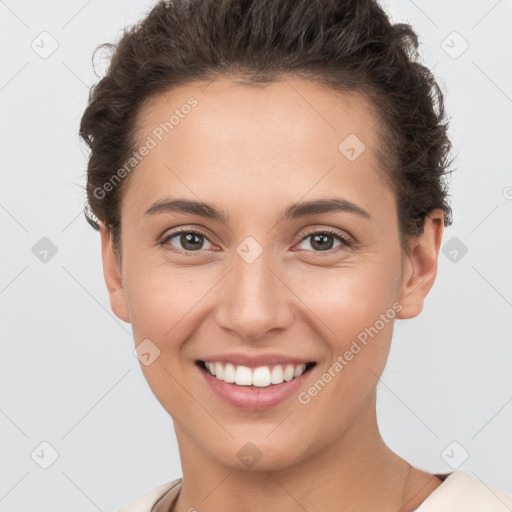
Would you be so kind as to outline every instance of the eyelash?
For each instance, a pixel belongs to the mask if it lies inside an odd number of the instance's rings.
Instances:
[[[325,251],[311,251],[317,255],[321,256],[324,255],[331,255],[344,248],[351,246],[351,241],[336,231],[327,228],[325,229],[309,232],[301,238],[300,243],[312,236],[320,234],[330,234],[342,244],[336,248]],[[169,240],[183,234],[191,234],[203,237],[209,241],[208,235],[200,231],[191,229],[187,230],[183,229],[178,231],[171,233],[163,239],[160,243],[161,246],[168,250],[184,253],[188,255],[200,254],[205,250],[190,251],[179,249],[166,245]]]

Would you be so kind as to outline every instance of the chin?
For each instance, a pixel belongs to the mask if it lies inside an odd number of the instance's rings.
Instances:
[[[212,457],[225,466],[235,470],[260,471],[274,471],[283,470],[302,462],[308,455],[303,444],[287,436],[276,436],[272,439],[273,434],[266,433],[259,436],[245,436],[230,440],[222,446],[218,444],[210,450]]]

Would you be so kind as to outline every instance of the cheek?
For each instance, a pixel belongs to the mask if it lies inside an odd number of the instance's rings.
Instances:
[[[316,321],[327,356],[318,369],[315,379],[311,381],[310,386],[302,389],[297,398],[305,418],[309,418],[307,431],[313,439],[330,439],[349,426],[350,422],[357,416],[374,390],[385,366],[390,348],[394,320],[399,307],[390,291],[390,282],[385,279],[378,282],[375,279],[378,273],[373,273],[368,270],[365,274],[349,276],[349,272],[341,278],[325,282],[321,279],[315,280],[315,290],[306,294],[308,307],[322,322]],[[316,419],[324,418],[320,425]]]
[[[365,264],[354,264],[341,268],[326,268],[312,267],[308,269],[304,267],[289,274],[287,278],[290,286],[307,307],[302,308],[303,313],[308,311],[320,321],[329,337],[341,340],[332,346],[341,344],[340,350],[346,341],[355,338],[364,329],[373,325],[391,308],[388,315],[394,318],[393,304],[398,296],[399,282],[398,265],[392,261],[383,261]]]
[[[154,264],[149,261],[138,264],[133,262],[128,274],[125,285],[125,291],[133,330],[136,341],[147,338],[153,339],[161,347],[172,345],[174,338],[177,342],[185,336],[190,329],[191,321],[198,322],[197,313],[201,311],[203,298],[207,300],[212,293],[219,278],[219,273],[211,267],[171,267],[167,262]]]
[[[321,381],[312,388],[304,390],[301,403],[311,403],[311,409],[320,412],[323,407],[331,407],[343,417],[351,407],[353,413],[375,386],[386,364],[391,342],[393,323],[400,306],[396,301],[399,277],[397,261],[390,258],[362,265],[334,269],[312,268],[304,275],[294,277],[293,289],[307,306],[302,308],[302,315],[310,325],[314,323],[326,350],[327,357],[319,371],[318,377]]]

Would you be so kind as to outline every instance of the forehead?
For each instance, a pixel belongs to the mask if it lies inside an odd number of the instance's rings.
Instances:
[[[280,141],[292,142],[301,139],[311,139],[313,135],[336,139],[348,134],[346,130],[351,130],[370,146],[374,146],[378,141],[375,131],[377,119],[370,102],[364,94],[353,91],[340,92],[320,83],[282,75],[283,80],[264,84],[250,84],[227,78],[218,78],[210,82],[194,82],[179,86],[149,98],[139,110],[137,122],[139,142],[147,135],[155,131],[161,124],[170,121],[174,133],[192,130],[198,135],[212,135],[212,129],[218,142],[231,140],[234,134],[244,135],[238,130],[242,127],[256,137],[271,136],[273,131],[280,131]],[[193,121],[181,122],[190,116]],[[188,107],[193,102],[195,107]]]
[[[319,83],[288,77],[280,81],[261,86],[236,83],[233,79],[217,79],[212,82],[196,82],[183,85],[149,99],[140,110],[137,122],[137,147],[152,146],[136,168],[128,192],[136,190],[138,202],[142,203],[173,190],[202,197],[221,194],[226,191],[239,196],[251,196],[255,201],[268,199],[272,192],[279,191],[283,197],[295,200],[311,192],[329,194],[333,187],[342,186],[350,196],[356,190],[365,191],[367,204],[384,191],[378,161],[379,144],[377,119],[364,95],[353,93],[340,93]]]

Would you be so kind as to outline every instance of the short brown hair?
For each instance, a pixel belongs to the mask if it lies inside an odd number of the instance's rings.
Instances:
[[[448,204],[445,177],[448,173],[450,144],[447,134],[448,123],[444,118],[443,94],[430,69],[418,62],[418,37],[409,24],[391,24],[386,14],[375,0],[172,0],[158,2],[141,21],[125,30],[117,44],[99,45],[114,50],[106,74],[90,91],[89,102],[81,120],[80,135],[90,148],[87,172],[87,201],[85,213],[87,220],[97,229],[97,218],[105,223],[112,235],[114,248],[120,245],[120,225],[119,198],[128,176],[101,197],[96,193],[133,154],[136,134],[135,123],[142,103],[155,95],[187,82],[212,79],[221,74],[242,77],[247,84],[278,81],[281,74],[290,74],[327,84],[336,90],[363,92],[378,113],[379,131],[387,161],[387,175],[396,197],[402,243],[411,235],[421,235],[426,214],[439,207],[444,213],[445,226],[451,224],[451,209]]]

